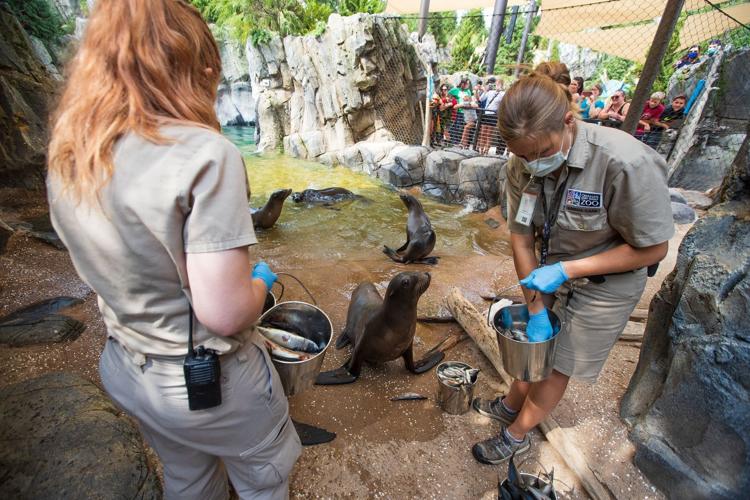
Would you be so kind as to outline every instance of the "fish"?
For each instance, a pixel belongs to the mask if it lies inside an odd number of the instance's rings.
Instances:
[[[446,384],[456,387],[463,385],[471,385],[475,383],[480,369],[472,368],[461,368],[453,366],[450,366],[438,372],[440,377]]]
[[[308,339],[288,331],[270,327],[258,326],[257,329],[260,334],[277,345],[293,351],[297,351],[309,353],[318,353],[320,350],[317,344]]]
[[[429,398],[421,394],[415,393],[405,393],[391,398],[390,397],[390,401],[397,401],[418,400],[425,400]]]
[[[312,356],[307,353],[290,350],[283,347],[265,338],[264,342],[272,357],[282,361],[293,361],[291,362],[303,361],[311,358]]]

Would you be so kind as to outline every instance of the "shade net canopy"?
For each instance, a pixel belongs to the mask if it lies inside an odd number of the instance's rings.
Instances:
[[[562,42],[576,45],[637,62],[643,63],[653,42],[659,21],[667,0],[542,0],[541,19],[534,32],[537,35]],[[741,25],[716,10],[708,12],[691,14],[686,19],[680,35],[680,47],[684,48],[720,35]],[[744,23],[750,18],[750,3],[722,8],[726,12]],[[685,0],[683,12],[711,7],[703,0]],[[725,3],[720,0],[715,0],[714,5]]]
[[[455,11],[459,9],[487,8],[492,9],[495,4],[495,0],[464,0],[457,2],[454,0],[430,0],[429,12]],[[420,11],[421,0],[388,0],[384,12],[392,14],[418,14]],[[516,5],[529,5],[529,0],[508,0],[507,5],[510,7]]]

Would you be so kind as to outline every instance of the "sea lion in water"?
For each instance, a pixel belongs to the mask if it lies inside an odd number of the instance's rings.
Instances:
[[[361,283],[353,293],[348,309],[346,326],[336,343],[337,350],[351,343],[353,347],[351,357],[343,366],[336,370],[320,373],[315,383],[321,385],[344,384],[354,382],[360,374],[363,361],[381,363],[403,357],[407,369],[416,374],[427,372],[444,358],[444,353],[438,351],[415,363],[413,357],[413,342],[416,326],[418,300],[430,284],[430,274],[425,272],[403,272],[393,277],[382,299],[372,282]]]
[[[273,226],[281,214],[283,204],[286,198],[292,193],[292,189],[284,189],[275,191],[271,194],[267,203],[260,209],[255,210],[251,208],[251,212],[253,224],[256,229],[267,229]]]
[[[387,246],[384,246],[383,252],[396,262],[407,264],[411,263],[436,264],[438,257],[427,257],[434,248],[436,240],[436,236],[428,217],[425,213],[421,204],[415,197],[409,194],[403,193],[399,196],[408,209],[407,228],[407,239],[406,243],[395,251]]]
[[[330,204],[348,200],[361,200],[365,198],[346,189],[339,187],[331,187],[322,189],[307,189],[300,192],[296,192],[292,194],[292,200],[296,203],[303,202],[321,204]]]

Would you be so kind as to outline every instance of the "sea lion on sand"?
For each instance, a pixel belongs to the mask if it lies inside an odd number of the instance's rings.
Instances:
[[[365,198],[341,187],[331,187],[322,189],[307,189],[300,192],[296,192],[292,194],[292,200],[296,203],[305,202],[309,203],[322,204],[326,205],[348,200],[363,200]]]
[[[423,272],[403,272],[393,277],[382,299],[372,282],[361,283],[353,293],[348,309],[346,326],[336,343],[336,348],[340,349],[351,343],[353,347],[351,357],[343,366],[335,370],[321,373],[317,377],[316,384],[322,385],[343,384],[354,382],[360,374],[363,361],[381,363],[403,357],[407,369],[416,374],[428,371],[443,359],[444,353],[438,351],[415,363],[413,357],[413,341],[416,328],[417,302],[430,283],[430,274]]]
[[[254,227],[257,229],[267,229],[273,226],[281,214],[283,204],[286,198],[292,193],[292,189],[281,189],[273,192],[270,196],[268,201],[261,209],[255,210],[251,209],[251,213]]]
[[[428,217],[425,213],[421,204],[415,197],[409,194],[403,193],[399,196],[408,209],[407,230],[407,239],[406,243],[395,251],[387,246],[384,246],[383,252],[396,262],[407,264],[412,263],[433,264],[437,264],[438,257],[427,257],[434,248],[436,240],[436,236]]]

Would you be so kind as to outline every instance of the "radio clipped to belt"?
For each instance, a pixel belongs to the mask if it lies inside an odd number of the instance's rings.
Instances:
[[[189,328],[188,351],[183,364],[185,380],[188,396],[188,404],[191,411],[207,409],[221,405],[222,401],[221,394],[221,367],[218,353],[212,349],[208,349],[201,345],[193,349],[193,314],[192,306],[189,306]]]

